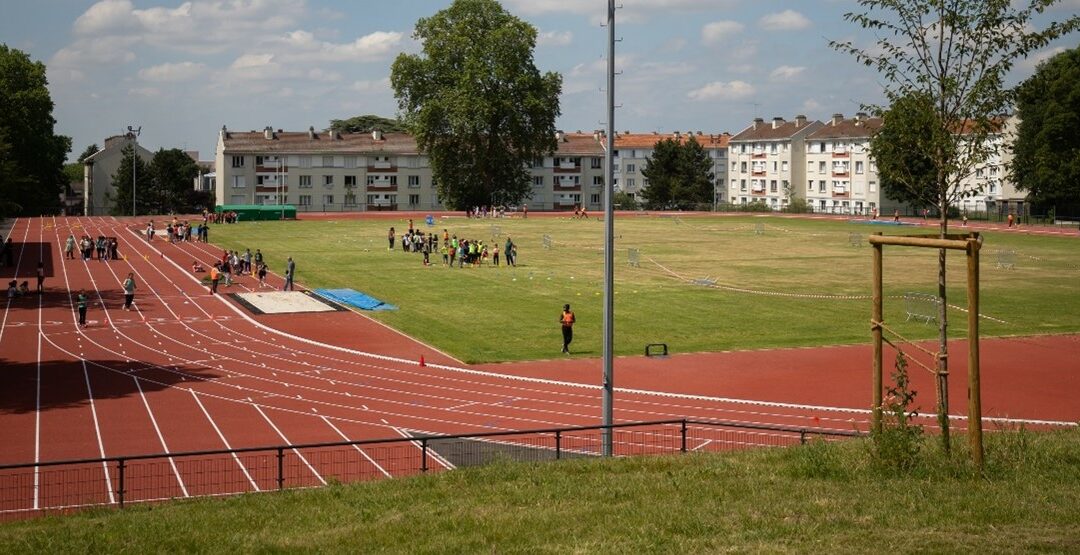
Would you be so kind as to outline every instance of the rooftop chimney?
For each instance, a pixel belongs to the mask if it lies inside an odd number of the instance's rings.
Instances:
[[[759,125],[763,124],[764,121],[763,118],[754,118],[752,127],[754,130],[758,130]]]
[[[779,128],[781,126],[785,123],[784,119],[781,117],[774,117],[772,120],[772,128],[775,129]]]
[[[565,135],[563,131],[561,130],[556,130],[556,134],[555,134],[557,142],[565,142]]]
[[[228,133],[226,125],[222,125],[220,132],[220,137],[223,139],[228,138]]]
[[[265,140],[272,140],[275,138],[273,128],[269,126],[266,126],[263,131],[264,135]]]
[[[806,124],[806,119],[807,119],[805,115],[800,114],[795,117],[795,124],[797,128],[800,128]]]
[[[313,140],[316,138],[315,131],[313,126],[309,126],[308,134],[309,140]]]
[[[602,136],[601,132],[598,130],[594,130],[593,136],[594,140],[599,141],[601,141],[600,140]]]
[[[841,123],[843,119],[843,114],[839,113],[834,113],[831,119],[831,125],[835,126]]]
[[[380,129],[373,129],[371,134],[374,141],[382,141],[383,139],[383,131]]]

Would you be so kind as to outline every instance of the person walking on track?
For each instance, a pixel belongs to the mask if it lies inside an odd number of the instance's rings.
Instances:
[[[210,294],[216,294],[221,274],[219,266],[220,263],[216,262],[212,267],[211,265],[210,274]]]
[[[77,305],[79,316],[79,327],[86,327],[87,297],[85,290],[80,290],[77,299]]]
[[[133,301],[136,288],[137,288],[133,273],[129,273],[126,280],[122,284],[125,296],[125,300],[123,308],[126,311],[132,308]]]
[[[39,261],[37,265],[36,273],[37,285],[37,292],[39,295],[43,293],[43,286],[45,278],[45,270],[43,261]]]
[[[573,326],[576,320],[574,313],[570,310],[570,305],[566,304],[561,315],[560,320],[563,338],[563,342],[562,353],[569,354],[569,346],[573,338]]]

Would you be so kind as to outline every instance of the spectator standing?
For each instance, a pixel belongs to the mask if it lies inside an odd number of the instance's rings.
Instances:
[[[572,341],[573,337],[573,326],[576,321],[575,315],[571,310],[569,304],[566,304],[560,317],[560,321],[563,338],[563,342],[562,353],[569,354],[569,345]]]
[[[77,305],[79,316],[79,325],[82,327],[86,327],[87,300],[87,296],[84,290],[80,290],[77,299]]]
[[[295,264],[292,258],[289,257],[286,264],[285,281],[283,288],[284,291],[292,291],[295,274]]]
[[[43,291],[43,286],[45,278],[45,274],[44,265],[43,261],[39,261],[37,265],[36,273],[37,283],[37,293],[42,295]]]
[[[65,257],[69,259],[74,259],[74,249],[76,241],[73,234],[69,234],[65,244]]]

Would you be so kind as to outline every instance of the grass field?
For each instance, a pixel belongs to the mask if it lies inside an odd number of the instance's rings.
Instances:
[[[616,219],[615,350],[619,355],[640,354],[647,343],[664,342],[675,352],[869,343],[871,248],[851,246],[850,234],[905,234],[932,233],[936,228],[877,226],[849,222],[755,216],[675,217],[669,216],[627,216]],[[548,218],[480,220],[448,216],[429,228],[417,219],[420,229],[441,233],[444,228],[457,237],[490,241],[497,230],[500,249],[508,234],[518,246],[518,267],[445,268],[436,254],[430,267],[421,266],[421,254],[387,250],[386,233],[391,224],[400,232],[408,226],[405,220],[364,220],[260,222],[213,226],[210,239],[229,249],[262,248],[272,271],[280,272],[288,255],[297,261],[297,279],[307,287],[353,288],[400,307],[397,311],[371,313],[373,317],[470,363],[559,357],[561,338],[557,323],[562,304],[571,303],[577,316],[573,356],[600,356],[602,335],[603,223],[595,219]],[[1080,332],[1080,242],[1074,237],[1046,237],[986,232],[981,278],[982,336]],[[936,293],[936,250],[887,247],[885,253],[885,294],[896,297],[908,292]],[[936,338],[936,325],[907,322],[901,299],[886,298],[886,321],[912,338]],[[949,253],[949,305],[966,306],[964,255],[954,251]],[[950,309],[950,334],[958,339],[966,333],[966,313]],[[998,250],[1016,251],[1014,269],[997,268]],[[640,267],[626,264],[630,248],[640,251]],[[543,248],[543,235],[552,237],[552,249]],[[694,284],[703,279],[715,285]]]
[[[1077,552],[1080,548],[1080,436],[1076,429],[1044,434],[1005,432],[988,435],[986,473],[980,475],[967,468],[960,443],[951,462],[943,461],[933,438],[927,438],[918,467],[900,472],[874,463],[865,440],[743,452],[536,463],[506,463],[396,480],[218,499],[202,499],[117,510],[107,509],[0,525],[0,551],[7,553],[327,552],[360,553],[976,553]]]

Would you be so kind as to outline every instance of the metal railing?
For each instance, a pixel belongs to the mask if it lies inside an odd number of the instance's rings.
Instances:
[[[682,419],[618,424],[449,435],[420,435],[398,438],[132,455],[100,458],[0,465],[0,519],[92,506],[113,506],[197,496],[215,496],[319,486],[334,482],[349,482],[412,475],[431,471],[486,464],[497,460],[538,461],[600,456],[604,429],[610,429],[616,456],[638,456],[705,451],[709,452],[803,444],[811,437],[830,439],[863,435],[855,431],[794,427],[737,422]]]

